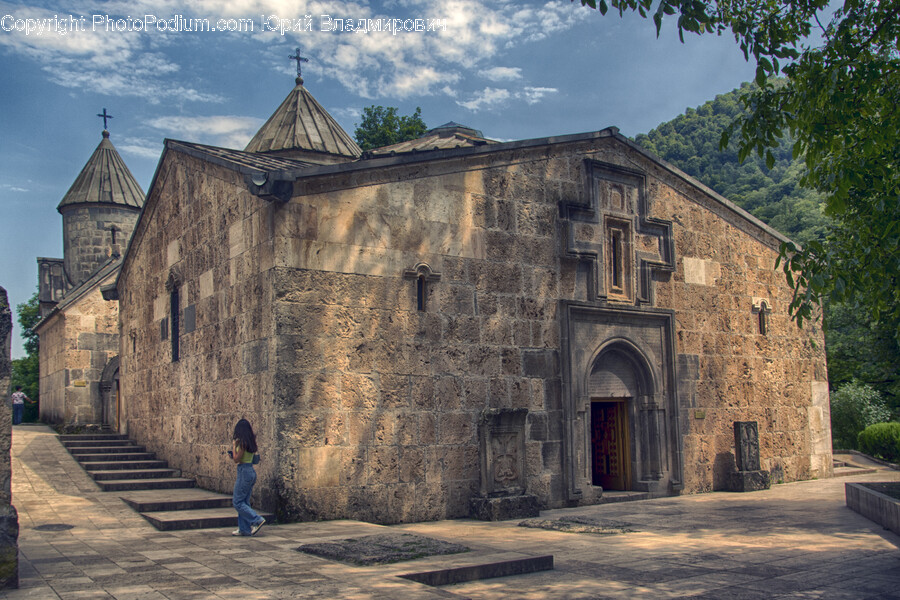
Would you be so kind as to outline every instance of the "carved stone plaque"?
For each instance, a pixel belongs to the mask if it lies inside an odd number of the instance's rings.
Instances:
[[[742,422],[737,420],[734,424],[734,431],[736,462],[737,471],[760,471],[759,442],[758,429],[757,422],[753,421]]]
[[[522,494],[526,485],[524,469],[525,441],[525,421],[528,409],[484,409],[479,424],[482,496],[510,496]]]

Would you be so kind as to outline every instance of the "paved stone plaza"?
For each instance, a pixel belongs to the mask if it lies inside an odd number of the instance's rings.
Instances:
[[[875,474],[778,485],[767,491],[744,494],[715,493],[542,512],[541,519],[573,517],[629,523],[630,532],[614,535],[577,534],[518,527],[516,522],[441,521],[385,527],[351,520],[267,526],[255,538],[232,538],[227,529],[159,533],[112,493],[103,493],[66,452],[51,429],[40,426],[13,427],[13,502],[20,514],[20,589],[0,593],[0,598],[158,600],[167,599],[406,598],[672,598],[689,597],[743,599],[770,598],[900,598],[900,539],[845,507],[843,482],[900,480],[900,472],[883,470]],[[296,552],[298,545],[386,532],[410,532],[468,546],[472,552],[372,567],[355,567]],[[396,577],[401,574],[512,559],[553,553],[555,570],[434,588]],[[48,531],[35,528],[50,525],[73,526],[64,530]]]

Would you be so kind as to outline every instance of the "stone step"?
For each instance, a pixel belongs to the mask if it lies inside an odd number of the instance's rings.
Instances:
[[[108,434],[97,433],[93,434],[62,434],[58,436],[59,440],[64,443],[67,442],[78,441],[111,440],[128,440],[127,436],[122,434]]]
[[[167,461],[149,459],[147,460],[132,460],[128,461],[124,460],[112,461],[87,461],[81,462],[81,465],[87,472],[106,471],[140,470],[153,469],[164,469],[169,467]]]
[[[88,471],[88,474],[96,481],[123,480],[148,479],[159,479],[176,477],[180,475],[180,471],[176,469],[163,468],[165,469],[147,469]]]
[[[112,481],[102,480],[96,481],[97,485],[104,491],[114,491],[119,492],[137,490],[166,489],[189,488],[195,487],[196,483],[194,479],[180,478],[169,477],[171,478],[150,479],[110,480]]]
[[[132,440],[124,439],[108,439],[106,440],[80,440],[64,441],[63,444],[65,448],[97,448],[108,447],[131,446],[137,445]]]
[[[113,461],[117,462],[146,461],[155,459],[155,454],[150,452],[124,453],[84,454],[74,455],[74,458],[83,465],[92,462],[108,462]]]
[[[73,447],[67,448],[70,454],[77,458],[78,455],[89,454],[115,454],[126,453],[145,452],[146,448],[144,446],[130,445],[125,445],[121,446],[99,447]]]
[[[542,555],[492,562],[488,562],[423,572],[402,574],[399,577],[436,587],[465,582],[533,573],[553,569],[554,560],[552,555]]]
[[[872,468],[865,468],[845,466],[843,467],[834,468],[833,473],[833,477],[839,477],[850,476],[874,473],[878,472],[878,469]]]
[[[136,511],[142,513],[164,511],[177,511],[213,508],[232,508],[232,499],[231,495],[222,494],[198,488],[188,488],[177,490],[152,490],[131,492],[120,495],[121,499]]]
[[[612,491],[604,490],[601,497],[597,503],[600,504],[635,501],[644,500],[649,498],[650,494],[646,492],[628,491]]]
[[[223,527],[237,527],[237,514],[233,508],[208,508],[201,509],[170,511],[140,513],[144,518],[159,530],[164,531],[196,529],[205,529]],[[268,524],[275,520],[272,514],[259,512],[265,518]]]

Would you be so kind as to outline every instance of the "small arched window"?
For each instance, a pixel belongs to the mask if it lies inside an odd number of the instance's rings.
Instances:
[[[429,283],[440,281],[441,273],[433,271],[427,263],[419,263],[412,269],[408,269],[403,272],[404,279],[415,279],[416,283],[416,301],[417,311],[423,312],[427,311],[428,291]]]

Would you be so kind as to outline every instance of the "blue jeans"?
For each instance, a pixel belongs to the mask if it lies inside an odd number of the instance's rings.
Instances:
[[[252,464],[246,463],[237,464],[237,475],[233,495],[233,507],[237,510],[238,516],[238,524],[241,534],[246,535],[250,535],[252,525],[258,523],[263,519],[250,507],[249,502],[257,476]]]
[[[23,419],[24,404],[13,404],[12,407],[13,409],[12,424],[15,425],[21,424]]]

